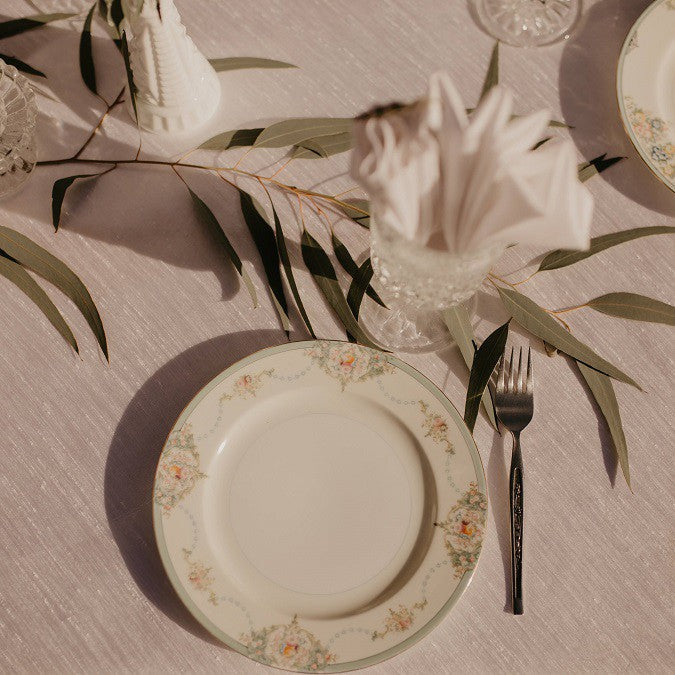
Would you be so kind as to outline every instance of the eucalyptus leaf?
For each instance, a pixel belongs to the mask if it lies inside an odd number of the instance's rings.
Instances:
[[[605,153],[593,159],[578,165],[578,179],[583,182],[600,173],[625,158],[620,156],[607,158]]]
[[[290,324],[288,316],[288,308],[283,286],[280,269],[280,257],[274,231],[263,215],[265,211],[250,194],[238,188],[242,214],[261,258],[268,284],[272,292],[272,297],[283,328],[288,336],[290,329]]]
[[[475,353],[474,340],[474,335],[469,314],[465,306],[462,303],[448,309],[443,312],[443,317],[450,333],[457,345],[468,370],[471,370],[474,360]],[[495,415],[494,407],[490,393],[489,388],[486,388],[482,395],[481,401],[485,412],[491,425],[499,432],[498,426]]]
[[[308,159],[325,158],[330,156],[348,151],[353,146],[353,141],[351,132],[347,131],[340,133],[326,136],[322,136],[308,139],[297,144],[294,149],[292,157],[297,158]]]
[[[217,72],[221,72],[240,69],[263,68],[268,69],[297,68],[297,66],[286,62],[263,58],[253,57],[230,57],[226,58],[221,58],[209,59],[209,62]]]
[[[85,20],[80,38],[79,51],[79,59],[81,76],[85,84],[90,91],[96,95],[98,95],[96,83],[96,75],[93,57],[91,27],[94,11],[97,9],[95,3],[89,11]]]
[[[24,235],[10,228],[0,226],[0,249],[16,261],[51,283],[71,299],[83,315],[96,338],[105,357],[109,360],[106,336],[98,310],[88,290],[79,278],[67,265]]]
[[[509,321],[499,327],[486,338],[474,355],[470,373],[464,416],[464,420],[471,432],[473,432],[481,401],[496,365],[504,352],[508,335]]]
[[[0,23],[0,39],[11,37],[43,26],[52,22],[69,18],[76,15],[73,13],[51,13],[49,14],[38,14],[6,21]]]
[[[82,179],[101,177],[102,173],[95,173],[93,174],[81,174],[64,177],[55,181],[52,190],[52,220],[55,231],[57,232],[60,224],[62,207],[67,191],[76,180]]]
[[[513,289],[498,287],[498,291],[504,307],[517,323],[534,335],[547,342],[569,356],[587,365],[616,379],[641,389],[635,381],[616,367],[601,357],[590,348],[573,336],[542,308],[529,298]]]
[[[578,361],[576,363],[603,415],[607,424],[622,471],[629,488],[631,488],[627,445],[622,425],[618,404],[611,380],[608,376]]]
[[[559,249],[551,252],[545,257],[538,268],[537,272],[562,268],[579,262],[599,252],[622,243],[646,236],[675,233],[675,226],[652,226],[648,227],[630,229],[599,236],[591,239],[589,249],[585,251]]]
[[[344,244],[333,231],[331,237],[334,251],[336,258],[342,267],[353,280],[359,271],[359,267]],[[379,296],[370,285],[365,289],[368,296],[381,306],[386,308],[386,306]]]
[[[0,54],[0,58],[7,64],[13,66],[18,70],[27,74],[34,75],[40,77],[46,78],[46,75],[41,71],[35,68],[29,64],[15,57],[3,54]]]
[[[345,199],[341,207],[346,215],[364,228],[369,229],[370,225],[370,204],[368,200],[362,199]]]
[[[275,235],[280,258],[290,288],[300,314],[311,337],[317,339],[301,298],[295,279],[286,244],[285,238],[278,215],[273,203],[271,203],[275,227]]]
[[[320,245],[305,228],[302,235],[301,248],[304,262],[327,301],[344,326],[348,333],[363,345],[375,348],[380,348],[366,336],[353,314],[345,298],[338,282],[336,273],[329,257]]]
[[[198,218],[222,247],[229,259],[244,282],[253,302],[254,309],[258,306],[257,294],[249,275],[243,265],[239,256],[230,242],[223,229],[213,213],[203,200],[188,187]]]
[[[364,296],[368,288],[373,275],[373,270],[370,257],[368,257],[357,270],[350,285],[347,296],[347,303],[355,318],[358,319],[361,304]]]
[[[110,10],[110,17],[116,29],[119,36],[122,37],[121,24],[124,19],[124,9],[122,4],[122,0],[112,0]]]
[[[127,79],[127,85],[134,113],[134,119],[138,124],[138,117],[136,97],[137,89],[134,83],[133,74],[130,61],[130,55],[126,33],[122,30],[121,39],[121,52],[123,57]]]
[[[239,147],[250,146],[254,144],[260,134],[264,128],[254,128],[252,129],[241,129],[226,131],[211,138],[200,145],[199,148],[202,149],[225,150],[234,147]]]
[[[260,134],[255,143],[254,147],[284,147],[301,143],[309,139],[324,136],[350,131],[353,122],[353,118],[294,118],[281,121],[269,126]]]
[[[491,89],[499,83],[499,41],[496,41],[492,51],[490,61],[481,92],[479,102],[482,101]]]
[[[661,323],[673,326],[675,325],[675,307],[667,303],[642,295],[626,292],[611,293],[589,300],[586,305],[602,313],[616,317],[649,322]]]
[[[45,292],[20,264],[0,254],[0,274],[12,282],[34,302],[54,327],[75,351],[79,353],[77,342],[70,328],[56,306]]]

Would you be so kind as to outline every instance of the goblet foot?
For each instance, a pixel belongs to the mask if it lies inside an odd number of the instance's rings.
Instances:
[[[548,44],[568,37],[581,12],[581,0],[474,0],[474,7],[480,21],[486,31],[498,39],[514,46],[527,47]]]
[[[399,307],[390,305],[386,309],[365,295],[359,316],[359,324],[370,339],[384,348],[393,352],[416,353],[438,352],[453,345],[454,341],[443,319],[441,312],[436,310],[417,310],[411,305]],[[475,295],[464,303],[471,317],[475,314],[476,300]],[[376,285],[376,291],[380,292]]]

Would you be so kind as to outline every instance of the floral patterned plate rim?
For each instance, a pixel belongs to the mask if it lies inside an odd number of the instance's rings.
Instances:
[[[159,457],[153,492],[153,518],[158,549],[169,579],[187,608],[206,629],[233,649],[263,664],[297,672],[340,672],[368,666],[398,654],[430,632],[454,606],[468,584],[476,568],[487,523],[487,498],[484,471],[475,443],[457,410],[439,389],[418,371],[391,355],[350,343],[320,340],[290,343],[256,352],[220,373],[191,400],[176,422]]]
[[[621,49],[617,71],[617,99],[624,128],[640,156],[657,178],[675,192],[675,0],[655,0],[640,16],[630,29]]]

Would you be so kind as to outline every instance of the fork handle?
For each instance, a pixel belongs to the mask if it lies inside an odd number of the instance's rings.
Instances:
[[[523,509],[523,477],[522,458],[519,433],[513,433],[514,440],[510,472],[510,503],[511,525],[511,560],[512,582],[512,607],[514,615],[523,615],[522,578]]]

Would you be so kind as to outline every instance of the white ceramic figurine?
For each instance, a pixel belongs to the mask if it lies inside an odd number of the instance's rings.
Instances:
[[[215,71],[187,34],[173,0],[124,0],[123,4],[127,31],[131,66],[133,72],[139,125],[143,129],[154,132],[174,132],[191,131],[203,124],[214,114],[220,99],[220,83]]]

